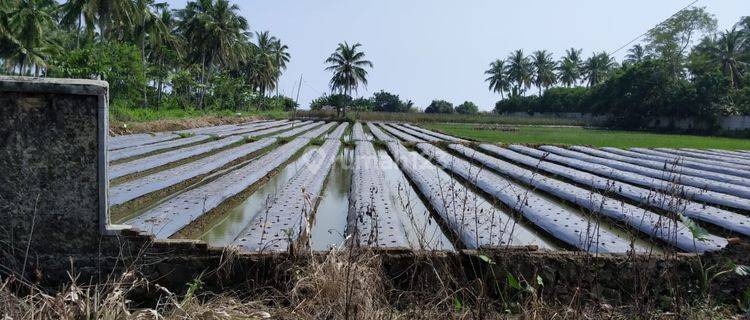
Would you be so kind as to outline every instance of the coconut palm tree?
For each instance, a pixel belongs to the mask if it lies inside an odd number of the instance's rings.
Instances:
[[[528,58],[524,54],[522,50],[515,50],[506,60],[509,81],[516,83],[511,92],[512,95],[517,95],[522,94],[525,90],[530,88],[532,84],[532,79],[533,67]]]
[[[277,83],[282,71],[286,68],[286,64],[290,61],[290,57],[287,46],[282,44],[278,38],[271,36],[267,30],[263,32],[256,32],[257,43],[253,47],[252,59],[255,67],[255,84],[260,93],[264,94],[269,90],[277,88]]]
[[[239,7],[234,4],[230,4],[228,0],[197,0],[188,2],[185,8],[176,12],[180,22],[179,27],[191,50],[188,57],[192,63],[199,63],[201,67],[200,81],[202,88],[199,97],[199,107],[203,106],[204,99],[207,85],[210,81],[211,74],[214,66],[227,67],[238,65],[247,54],[245,47],[248,35],[244,32],[248,29],[247,20],[239,14]]]
[[[132,31],[130,28],[138,18],[138,14],[135,4],[132,0],[69,0],[60,7],[62,15],[61,24],[66,27],[71,27],[75,26],[79,32],[83,27],[87,38],[93,39],[97,27],[103,39],[116,39],[123,36],[128,32]],[[79,46],[81,42],[77,40]]]
[[[611,56],[605,52],[599,53],[600,54],[595,53],[584,62],[583,69],[584,80],[586,81],[588,86],[593,86],[598,84],[605,80],[608,75],[614,70],[617,64]]]
[[[350,45],[346,42],[339,44],[335,51],[324,62],[329,65],[324,70],[334,73],[329,84],[333,92],[337,90],[347,96],[350,96],[352,90],[356,91],[360,84],[366,86],[368,72],[365,68],[372,68],[374,64],[370,61],[365,59],[366,54],[362,51],[358,51],[362,44],[358,43]],[[341,113],[345,115],[345,106],[342,106]]]
[[[552,57],[552,54],[545,50],[539,50],[532,53],[531,63],[533,67],[533,82],[538,88],[540,97],[542,94],[542,89],[546,89],[557,82],[557,78],[555,72],[557,66]]]
[[[8,26],[11,35],[15,35],[17,47],[12,57],[18,64],[19,70],[19,74],[27,74],[27,67],[34,67],[34,76],[39,76],[41,70],[47,66],[46,60],[51,51],[55,49],[55,45],[49,41],[47,34],[55,28],[55,21],[51,13],[54,9],[46,0],[21,0],[16,3],[15,8],[12,8],[8,15]]]
[[[21,51],[22,45],[18,39],[16,34],[14,33],[10,24],[10,16],[11,8],[9,4],[0,1],[0,62],[2,62],[4,69],[10,74],[13,67],[12,57],[16,54]]]
[[[647,59],[648,55],[646,53],[645,49],[642,45],[638,44],[637,44],[628,50],[628,54],[626,56],[626,62],[633,64],[642,62],[643,60]]]
[[[566,53],[564,58],[572,61],[576,63],[580,66],[582,62],[582,49],[570,48],[566,50]]]
[[[581,57],[582,49],[569,48],[571,49],[566,50],[566,54],[560,62],[559,62],[557,70],[558,72],[558,77],[561,83],[567,87],[573,86],[577,84],[581,76],[581,64],[582,66]]]
[[[750,40],[747,35],[738,29],[736,24],[731,30],[727,30],[721,33],[715,43],[707,47],[708,56],[711,61],[720,67],[722,71],[729,79],[731,88],[738,88],[750,61],[750,57],[745,50],[750,44]]]
[[[499,59],[498,59],[490,64],[490,69],[486,70],[485,73],[489,77],[484,81],[489,82],[489,90],[493,92],[499,92],[501,95],[501,99],[504,99],[504,92],[509,91],[510,87],[510,80],[507,73],[507,69],[504,61]]]

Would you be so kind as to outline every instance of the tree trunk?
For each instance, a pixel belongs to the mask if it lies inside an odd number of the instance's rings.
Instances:
[[[79,14],[78,21],[78,26],[76,38],[76,48],[79,48],[80,50],[80,35],[81,31],[82,19],[81,14]]]
[[[143,70],[143,75],[145,83],[144,82],[143,93],[143,106],[144,108],[148,107],[148,100],[147,93],[148,81],[146,78],[146,66],[145,45],[145,40],[144,35],[141,35],[141,41],[140,39],[141,45],[142,64]]]
[[[199,109],[203,109],[203,96],[205,93],[205,80],[206,58],[206,54],[205,49],[202,54],[201,71],[200,82],[202,86],[201,91],[200,89],[199,96],[198,107]]]

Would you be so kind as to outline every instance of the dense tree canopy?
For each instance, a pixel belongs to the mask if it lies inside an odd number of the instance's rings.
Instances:
[[[743,17],[732,29],[716,32],[716,20],[702,8],[691,8],[679,12],[647,32],[643,43],[636,44],[628,50],[621,65],[607,52],[594,53],[584,60],[580,50],[572,48],[558,61],[551,60],[551,54],[544,50],[535,51],[530,57],[524,56],[523,51],[517,50],[510,54],[507,59],[494,61],[486,72],[490,90],[501,94],[501,100],[495,105],[495,112],[589,112],[614,115],[613,125],[636,128],[660,118],[698,117],[702,119],[715,119],[721,115],[750,114],[750,17]],[[538,96],[528,96],[523,93],[533,85],[538,89]],[[506,90],[511,93],[508,98],[503,95]]]
[[[285,98],[273,103],[265,103],[265,96],[277,87],[278,80],[290,59],[287,46],[267,31],[253,33],[249,27],[250,23],[240,14],[238,5],[226,0],[191,0],[181,9],[171,9],[164,3],[148,0],[70,0],[60,3],[53,0],[0,0],[0,60],[1,72],[6,74],[104,79],[110,82],[112,104],[133,107],[229,108],[234,109],[252,106],[263,108],[294,106]]]

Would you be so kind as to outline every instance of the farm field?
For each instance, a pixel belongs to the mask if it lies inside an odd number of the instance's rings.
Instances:
[[[603,130],[578,127],[555,127],[512,125],[497,127],[475,124],[424,123],[424,127],[444,133],[478,141],[496,143],[545,144],[588,145],[598,147],[612,147],[625,148],[634,147],[653,148],[657,147],[706,149],[712,148],[732,150],[739,149],[750,149],[750,139],[738,139],[722,137],[648,133],[644,132]]]
[[[465,125],[426,125],[277,120],[191,129],[171,132],[110,137],[110,204],[114,222],[130,225],[159,239],[201,239],[216,247],[233,247],[245,252],[282,252],[303,247],[322,252],[332,247],[362,246],[391,250],[445,250],[520,247],[536,250],[568,250],[601,253],[657,253],[667,251],[696,252],[714,251],[726,246],[729,237],[750,235],[750,153],[720,149],[750,149],[740,142],[726,142],[711,138],[603,132],[604,138],[584,134],[590,131],[579,128],[519,128],[529,140],[535,132],[548,132],[532,143],[543,143],[552,138],[575,145],[565,149],[551,145],[531,147],[477,130]],[[614,141],[605,148],[589,148],[598,138]],[[487,141],[500,140],[510,144],[469,143],[461,137]],[[699,148],[668,149],[676,143]],[[676,202],[685,204],[677,208],[669,204]]]

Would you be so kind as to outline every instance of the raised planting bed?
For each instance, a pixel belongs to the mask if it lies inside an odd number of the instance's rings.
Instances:
[[[292,245],[307,246],[299,240],[306,240],[309,233],[309,224],[314,212],[326,178],[336,159],[341,143],[339,139],[348,124],[343,122],[330,136],[334,139],[329,139],[319,148],[310,155],[310,161],[281,189],[268,207],[262,212],[258,213],[232,244],[244,251],[257,252],[281,252],[289,250]]]
[[[691,218],[701,220],[737,233],[750,236],[750,218],[743,215],[719,208],[688,200],[670,193],[660,192],[607,178],[547,161],[547,156],[543,159],[532,157],[504,148],[487,144],[483,144],[479,146],[482,150],[537,170],[544,171],[557,176],[562,177],[583,185],[599,190],[604,193],[613,193],[632,200],[637,203],[646,205],[676,214],[682,214]],[[548,155],[548,157],[557,157],[554,155]]]
[[[686,225],[681,222],[638,207],[568,183],[557,180],[517,166],[461,145],[453,144],[450,148],[502,174],[513,178],[537,189],[548,193],[568,202],[576,204],[588,211],[593,215],[601,215],[620,222],[649,236],[688,252],[701,252],[718,250],[726,246],[727,241],[723,238],[707,234],[704,239],[696,239]],[[443,152],[433,146],[419,145],[425,152]]]
[[[535,232],[521,224],[508,213],[487,202],[482,196],[467,188],[440,168],[434,165],[428,160],[408,150],[398,143],[392,142],[387,144],[389,151],[405,173],[414,183],[419,191],[427,200],[431,206],[460,242],[462,247],[471,249],[484,248],[497,248],[534,245],[544,249],[555,247],[541,237]]]
[[[130,220],[126,223],[131,225],[136,229],[150,233],[159,239],[168,238],[190,223],[218,206],[226,200],[238,194],[263,178],[274,169],[287,161],[308,144],[312,138],[319,136],[329,130],[334,125],[330,123],[318,128],[282,145],[257,159],[218,178],[208,183],[189,190],[155,206],[136,218]]]

